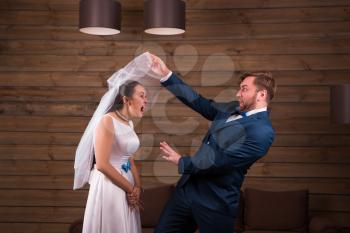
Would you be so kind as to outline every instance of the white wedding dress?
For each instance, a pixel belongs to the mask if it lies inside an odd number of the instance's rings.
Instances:
[[[83,233],[141,233],[141,226],[139,210],[137,209],[131,209],[128,205],[125,191],[120,188],[102,173],[95,168],[93,168],[89,180],[90,188],[85,211],[83,227]],[[134,183],[134,179],[131,170],[126,171],[122,169],[122,165],[126,164],[131,155],[136,152],[140,144],[139,139],[134,130],[132,122],[130,120],[130,125],[126,125],[109,115],[105,115],[104,117],[110,117],[113,119],[114,133],[115,138],[112,147],[112,152],[110,158],[110,162],[114,168],[122,174],[129,182]]]

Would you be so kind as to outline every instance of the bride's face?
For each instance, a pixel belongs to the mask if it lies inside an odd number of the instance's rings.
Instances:
[[[137,118],[142,118],[144,115],[146,109],[147,101],[147,94],[145,88],[141,85],[136,85],[134,89],[134,92],[132,96],[128,101],[127,104],[130,116],[130,117]]]

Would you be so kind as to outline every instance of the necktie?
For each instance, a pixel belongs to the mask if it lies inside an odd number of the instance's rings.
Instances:
[[[243,118],[246,117],[247,117],[247,113],[245,112],[239,112],[239,116],[240,114]]]
[[[243,118],[247,117],[247,116],[246,112],[245,112],[236,111],[232,113],[230,117],[226,120],[226,124],[228,122],[237,120]],[[242,117],[239,117],[240,116]]]

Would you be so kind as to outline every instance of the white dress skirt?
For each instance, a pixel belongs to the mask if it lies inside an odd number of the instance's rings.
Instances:
[[[117,186],[106,176],[95,168],[94,168],[91,173],[89,181],[90,188],[85,211],[83,227],[83,233],[141,233],[141,224],[139,210],[137,209],[131,209],[128,204],[125,191]],[[124,176],[130,183],[134,184],[134,179],[131,170],[126,171],[122,169],[122,165],[127,163],[130,156],[138,149],[140,142],[133,128],[132,122],[128,125],[124,124],[111,116],[107,117],[112,117],[113,121],[115,136],[115,141],[112,148],[112,153],[110,159],[112,166]]]

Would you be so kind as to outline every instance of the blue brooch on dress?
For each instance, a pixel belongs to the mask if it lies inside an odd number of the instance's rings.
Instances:
[[[131,168],[131,164],[129,160],[127,162],[121,165],[122,170],[125,171],[126,174]]]

